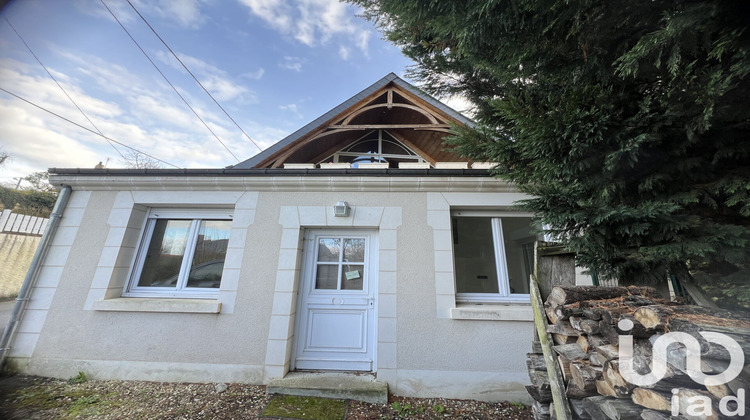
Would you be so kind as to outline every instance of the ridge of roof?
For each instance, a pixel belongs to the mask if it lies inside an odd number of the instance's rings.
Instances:
[[[392,82],[399,87],[413,94],[453,118],[470,127],[476,126],[473,121],[402,79],[392,72],[391,72],[371,85],[309,123],[255,155],[235,165],[229,167],[233,169],[253,169],[256,165],[275,153],[317,128],[322,124],[374,92]]]

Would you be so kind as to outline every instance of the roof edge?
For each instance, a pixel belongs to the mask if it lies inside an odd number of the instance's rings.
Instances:
[[[475,127],[475,122],[404,80],[391,71],[390,73],[319,117],[250,158],[230,167],[234,169],[251,169],[264,160],[305,135],[366,97],[392,82],[397,86],[413,94],[461,123],[470,127]]]
[[[491,172],[485,169],[362,169],[358,168],[344,169],[299,169],[265,168],[236,169],[232,168],[216,169],[209,168],[157,169],[99,169],[77,168],[49,168],[48,171],[52,177],[56,175],[65,176],[69,175],[84,176],[103,176],[116,177],[120,176],[133,177],[156,177],[160,176],[173,177],[187,176],[202,177],[244,177],[309,176],[313,177],[320,176],[388,176],[393,177],[416,176],[453,176],[486,177],[492,176]]]

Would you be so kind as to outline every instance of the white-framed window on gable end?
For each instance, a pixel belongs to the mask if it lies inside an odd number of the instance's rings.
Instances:
[[[232,213],[226,210],[162,209],[150,209],[124,296],[129,297],[155,297],[216,298],[219,291],[232,223]]]
[[[456,302],[498,302],[529,301],[529,278],[533,271],[534,242],[542,238],[534,233],[537,229],[530,214],[522,213],[475,211],[452,211],[451,219],[456,296]]]

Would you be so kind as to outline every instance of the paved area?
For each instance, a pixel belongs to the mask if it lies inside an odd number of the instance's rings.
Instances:
[[[8,300],[0,301],[0,337],[1,337],[9,321],[10,315],[16,300],[12,300]]]

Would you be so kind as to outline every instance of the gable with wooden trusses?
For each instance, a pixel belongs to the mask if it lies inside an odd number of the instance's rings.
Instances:
[[[253,157],[232,167],[233,169],[342,167],[363,168],[429,168],[440,167],[443,162],[466,162],[468,161],[447,149],[443,139],[451,134],[451,124],[474,126],[473,122],[395,75],[391,73],[377,82],[317,119]]]

